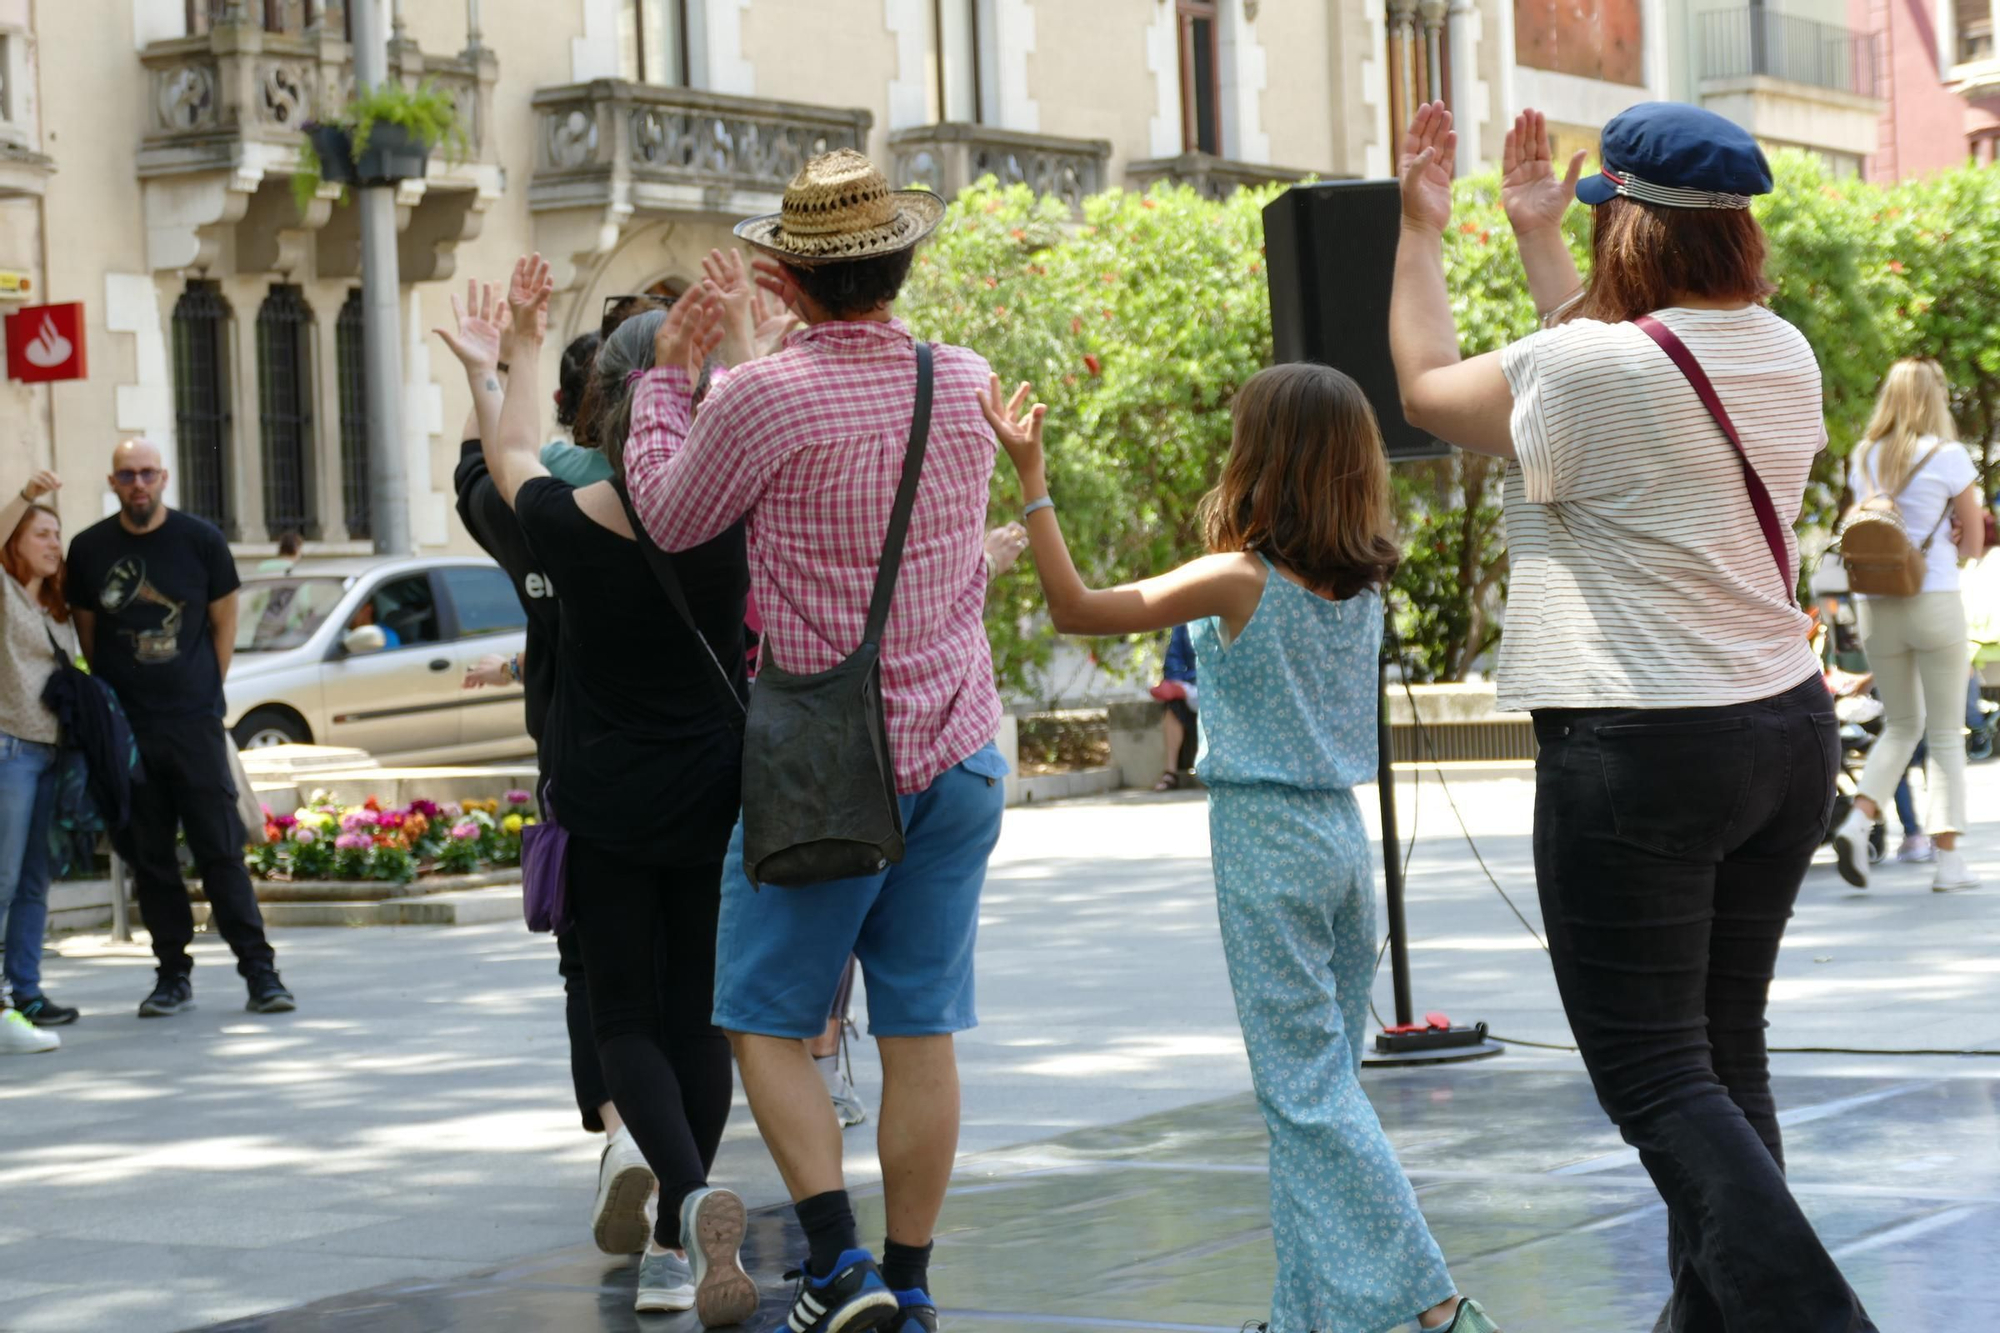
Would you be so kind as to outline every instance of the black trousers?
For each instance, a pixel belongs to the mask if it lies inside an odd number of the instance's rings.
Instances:
[[[572,837],[567,870],[575,933],[581,948],[598,1053],[611,1098],[659,1182],[660,1201],[655,1240],[669,1248],[680,1245],[680,1208],[687,1195],[705,1186],[728,1119],[733,1091],[732,1057],[726,1036],[712,1023],[716,932],[721,892],[721,863],[672,870],[636,864],[601,846]]]
[[[189,975],[193,964],[187,951],[195,925],[177,854],[176,832],[184,832],[211,909],[211,926],[222,935],[237,957],[237,970],[247,980],[274,970],[274,953],[266,938],[261,914],[244,862],[245,832],[236,810],[237,790],[225,747],[232,744],[219,718],[200,716],[131,723],[147,778],[133,789],[130,823],[117,844],[132,865],[141,917],[150,934],[161,978]]]
[[[1854,1333],[1875,1328],[1788,1190],[1769,1074],[1764,1014],[1780,942],[1803,877],[1828,827],[1840,748],[1830,698],[1817,678],[1779,696],[1740,706],[1695,709],[1540,712],[1534,847],[1541,900],[1562,1000],[1599,1100],[1646,1167],[1669,1209],[1673,1294],[1660,1326],[1678,1333]]]
[[[569,1039],[572,1082],[583,1126],[588,1132],[601,1133],[605,1128],[600,1109],[611,1097],[606,1084],[593,1030],[582,945],[577,930],[573,928],[556,936],[559,954],[559,972],[564,981],[566,1023]]]

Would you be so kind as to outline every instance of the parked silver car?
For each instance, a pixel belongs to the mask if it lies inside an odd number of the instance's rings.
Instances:
[[[399,764],[462,762],[533,754],[520,687],[463,689],[465,668],[486,654],[516,654],[524,644],[525,615],[505,571],[484,557],[427,556],[415,558],[307,561],[282,574],[252,576],[241,585],[236,653],[225,683],[226,722],[241,749],[294,742],[354,747]]]

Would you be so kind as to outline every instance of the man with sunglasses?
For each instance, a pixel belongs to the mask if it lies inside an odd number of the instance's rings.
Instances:
[[[239,578],[224,536],[208,522],[165,506],[168,472],[157,447],[144,440],[128,440],[115,450],[110,480],[120,511],[78,534],[69,553],[69,590],[82,646],[94,674],[114,688],[127,714],[147,775],[133,790],[131,821],[114,841],[133,867],[139,903],[158,963],[158,983],[139,1008],[140,1017],[174,1016],[193,1007],[189,946],[194,922],[176,848],[176,829],[184,831],[211,908],[211,923],[235,951],[252,1013],[290,1012],[297,1006],[280,979],[243,860],[244,836],[228,749],[223,683],[234,648]]]

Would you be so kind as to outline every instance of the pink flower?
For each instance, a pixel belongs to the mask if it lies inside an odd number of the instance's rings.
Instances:
[[[526,805],[532,798],[528,791],[520,789],[514,789],[506,792],[504,798],[507,803],[513,805]]]
[[[455,840],[464,841],[475,841],[480,837],[481,831],[478,825],[469,821],[454,826],[451,830],[451,835]]]
[[[380,814],[377,818],[377,823],[381,828],[392,830],[401,828],[405,822],[405,817],[401,812],[391,811]]]
[[[373,845],[371,839],[367,836],[359,833],[349,832],[338,836],[335,840],[335,847],[342,851],[365,851]]]
[[[290,814],[275,815],[271,821],[281,830],[289,831],[297,826],[297,820],[295,816]]]
[[[363,809],[341,816],[340,826],[344,832],[352,833],[377,826],[380,817],[374,812]]]
[[[428,820],[436,820],[442,811],[439,805],[426,799],[420,799],[410,803],[408,809],[410,813],[421,815]]]
[[[313,828],[301,825],[293,828],[291,835],[293,842],[302,845],[311,845],[317,841],[318,835]]]

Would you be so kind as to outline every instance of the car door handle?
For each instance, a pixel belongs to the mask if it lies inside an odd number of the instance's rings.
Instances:
[[[448,670],[451,665],[450,659],[433,659],[429,664],[429,669],[435,672]]]

